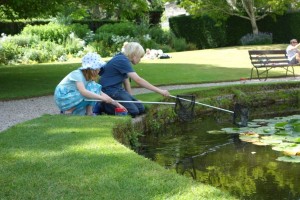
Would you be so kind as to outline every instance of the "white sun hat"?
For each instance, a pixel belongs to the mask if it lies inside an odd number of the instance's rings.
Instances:
[[[99,54],[95,53],[87,53],[82,59],[82,65],[79,69],[81,70],[86,69],[94,69],[94,70],[102,68],[102,67],[107,63],[102,60],[101,61],[101,56]]]

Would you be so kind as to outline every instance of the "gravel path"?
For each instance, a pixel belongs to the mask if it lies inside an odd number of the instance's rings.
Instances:
[[[0,101],[0,109],[1,113],[0,118],[0,132],[5,130],[10,127],[16,124],[29,120],[39,117],[45,114],[59,114],[59,111],[55,104],[52,96],[44,96],[42,97],[32,98],[20,100],[4,101]],[[214,83],[198,84],[182,85],[164,86],[159,88],[161,88],[170,90],[179,89],[194,88],[199,87],[203,87],[220,86],[229,85],[244,84],[239,81],[234,82],[226,82]],[[273,82],[300,81],[300,76],[295,78],[287,78],[273,79],[269,79],[265,82]],[[133,89],[134,94],[140,94],[152,92],[146,89],[138,88]],[[249,84],[262,83],[262,81],[254,80],[246,81],[245,84]]]

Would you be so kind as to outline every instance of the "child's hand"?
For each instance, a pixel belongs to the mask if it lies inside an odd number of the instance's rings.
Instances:
[[[118,107],[123,109],[126,110],[127,113],[128,111],[124,106],[119,103],[118,104],[117,108]]]
[[[170,96],[170,94],[168,90],[161,90],[161,94],[166,97]]]

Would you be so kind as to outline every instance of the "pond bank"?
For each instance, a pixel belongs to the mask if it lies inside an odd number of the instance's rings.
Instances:
[[[41,116],[45,114],[51,114],[51,115],[60,113],[54,102],[52,94],[51,96],[46,96],[19,100],[5,101],[0,101],[0,109],[1,113],[0,118],[0,132],[1,132],[12,126]],[[299,81],[300,77],[293,78],[292,76],[287,78],[270,78],[266,81],[260,81],[255,79],[253,80],[248,80],[244,83],[240,81],[225,82],[213,83],[207,83],[195,84],[183,85],[161,86],[161,88],[170,90],[202,87],[223,86],[228,85],[251,84],[278,82]],[[145,89],[139,88],[133,88],[134,94],[141,94],[150,93],[151,91]]]

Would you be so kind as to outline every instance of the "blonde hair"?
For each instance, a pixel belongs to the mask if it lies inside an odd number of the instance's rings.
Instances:
[[[123,52],[125,56],[126,56],[131,60],[132,60],[134,56],[140,57],[140,58],[144,56],[145,52],[144,48],[138,43],[136,42],[131,42],[127,43],[124,47],[124,52]]]
[[[89,69],[85,69],[81,70],[87,82],[88,81],[97,81],[98,77],[98,72],[97,74],[96,70],[88,68]]]

